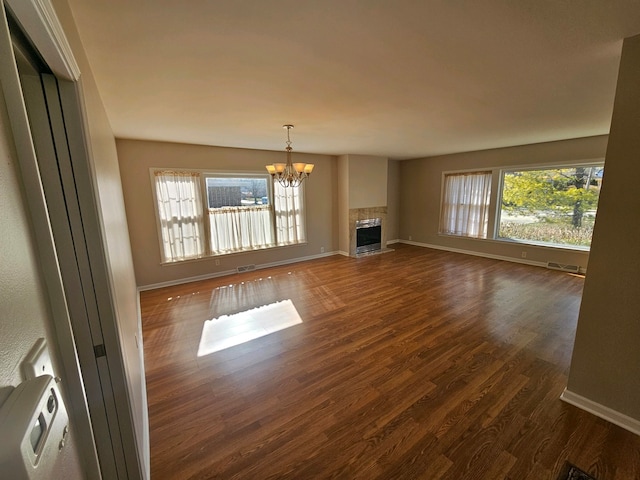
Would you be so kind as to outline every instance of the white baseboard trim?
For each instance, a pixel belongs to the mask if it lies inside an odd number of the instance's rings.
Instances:
[[[179,285],[196,281],[206,280],[230,275],[238,273],[236,269],[229,270],[214,272],[208,274],[190,277],[174,280],[145,285],[138,287],[138,292],[173,286]],[[320,254],[294,258],[280,261],[261,264],[257,264],[255,270],[296,263],[335,255],[344,253],[342,252],[335,252],[327,252]]]
[[[608,407],[602,405],[589,399],[565,389],[560,398],[561,400],[618,426],[635,434],[640,436],[640,421],[620,413]]]
[[[401,240],[399,239],[392,239],[394,240],[389,240],[387,241],[387,245],[397,243],[401,243]]]
[[[547,263],[524,259],[481,252],[448,247],[405,240],[399,240],[400,243],[446,251],[494,259],[535,266],[547,267]]]
[[[256,265],[256,269],[260,269],[290,264],[311,260],[335,255],[339,252],[326,252],[324,253],[318,254],[279,261]]]
[[[205,280],[230,275],[238,272],[235,270],[226,270],[228,271],[214,272],[203,275],[189,277],[181,279],[155,283],[153,284],[143,285],[138,287],[139,292],[151,290],[166,287],[179,285],[196,281]]]
[[[547,263],[512,257],[491,254],[469,250],[455,248],[400,239],[396,239],[387,242],[387,245],[395,243],[407,244],[427,248],[488,258],[547,268]],[[237,273],[236,269],[218,272],[176,280],[146,285],[138,287],[138,291],[142,291],[178,285],[186,283],[225,276]],[[337,251],[327,252],[320,254],[296,258],[287,260],[256,265],[256,269],[259,269],[282,265],[295,263],[335,255],[340,255],[350,257],[349,253],[344,251],[339,250]]]

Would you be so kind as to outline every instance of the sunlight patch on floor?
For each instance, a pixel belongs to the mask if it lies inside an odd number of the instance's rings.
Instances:
[[[291,300],[277,302],[234,314],[221,316],[204,322],[202,333],[198,350],[197,356],[200,357],[253,340],[298,324],[303,322]]]

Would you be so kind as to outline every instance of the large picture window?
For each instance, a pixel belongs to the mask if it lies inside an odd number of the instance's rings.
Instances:
[[[589,247],[595,220],[604,164],[565,167],[503,171],[498,238],[554,246]]]
[[[439,234],[514,242],[553,247],[589,250],[597,211],[599,195],[604,171],[604,162],[577,165],[558,165],[484,171],[445,173],[443,180],[442,201]],[[491,202],[492,194],[491,178],[500,174],[498,192],[494,191],[495,203]]]
[[[152,171],[156,196],[159,233],[162,245],[162,261],[166,263],[224,254],[302,243],[306,241],[304,197],[304,186],[284,188],[265,175],[240,174],[236,175],[203,173],[196,171],[179,172],[178,171]]]

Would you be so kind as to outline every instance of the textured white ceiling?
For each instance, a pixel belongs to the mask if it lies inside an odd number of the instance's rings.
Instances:
[[[640,0],[218,0],[69,0],[76,22],[116,137],[274,150],[284,149],[286,133],[280,126],[292,122],[293,151],[332,154],[367,154],[402,159],[603,134],[609,130],[622,39],[640,33]]]

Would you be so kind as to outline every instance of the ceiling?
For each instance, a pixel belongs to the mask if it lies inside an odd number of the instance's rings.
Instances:
[[[116,137],[273,150],[285,149],[285,122],[296,125],[291,135],[294,151],[329,154],[364,154],[403,159],[604,134],[609,131],[622,39],[640,33],[640,0],[392,0],[68,0]]]

